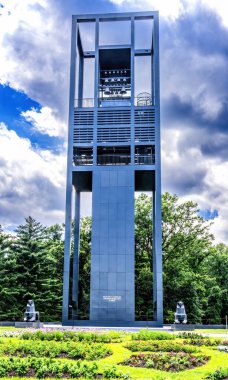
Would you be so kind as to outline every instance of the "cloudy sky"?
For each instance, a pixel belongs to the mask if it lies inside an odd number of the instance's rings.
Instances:
[[[228,242],[228,3],[223,0],[64,0],[0,0],[0,224],[8,230],[12,230],[30,214],[46,225],[64,221],[67,120],[69,73],[71,14],[128,11],[159,10],[160,14],[161,113],[162,129],[162,190],[177,194],[183,200],[192,200],[198,202],[202,215],[206,218],[214,220],[213,230],[217,242]],[[88,205],[84,202],[83,215],[88,211],[90,202],[87,196]]]

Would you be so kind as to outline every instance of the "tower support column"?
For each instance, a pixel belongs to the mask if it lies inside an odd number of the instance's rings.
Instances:
[[[161,211],[161,195],[155,190],[153,193],[153,253],[153,294],[154,316],[154,320],[157,320],[158,324],[163,325],[163,292],[162,269],[162,234]]]
[[[135,309],[134,252],[134,170],[130,167],[114,168],[116,167],[100,167],[93,171],[93,199],[92,224],[91,276],[90,303],[90,320],[94,321],[113,322],[133,322],[135,318]]]

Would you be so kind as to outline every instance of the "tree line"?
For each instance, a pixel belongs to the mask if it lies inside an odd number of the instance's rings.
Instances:
[[[221,244],[215,245],[213,236],[210,231],[210,223],[199,216],[199,211],[196,203],[189,201],[181,203],[176,195],[166,193],[162,195],[163,269],[164,291],[164,321],[172,324],[177,301],[182,300],[185,305],[189,323],[202,323],[216,324],[225,323],[225,318],[228,308],[228,246]],[[14,235],[5,234],[0,227],[0,320],[17,320],[22,318],[28,299],[34,299],[36,307],[44,321],[61,321],[64,241],[63,236],[64,226],[59,223],[47,228],[33,218],[29,216],[22,225],[18,225]],[[152,295],[153,289],[152,242],[152,219],[151,215],[152,203],[152,198],[142,193],[135,201],[135,272],[136,320],[151,320],[153,313],[153,306]],[[89,318],[90,255],[91,249],[91,217],[81,219],[80,230],[79,285],[79,318]]]

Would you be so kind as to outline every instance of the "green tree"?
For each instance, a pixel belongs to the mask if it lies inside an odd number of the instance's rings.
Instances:
[[[227,288],[228,280],[228,246],[223,244],[219,244],[215,246],[210,255],[205,262],[204,269],[205,274],[208,276],[208,283],[206,295],[207,302],[205,315],[204,322],[209,324],[214,323],[225,323],[225,316],[227,315],[228,307],[228,286]]]
[[[45,229],[46,237],[46,245],[45,249],[46,253],[46,263],[48,267],[44,270],[42,283],[40,290],[40,299],[37,299],[37,304],[40,305],[40,309],[43,313],[43,319],[51,321],[61,321],[62,317],[62,296],[63,274],[64,243],[63,238],[63,225],[56,224],[52,226]]]
[[[135,304],[136,312],[136,318],[140,320],[151,319],[153,316],[153,293],[152,262],[152,199],[145,194],[141,194],[135,201],[135,286],[136,300]]]
[[[9,318],[20,319],[23,315],[28,299],[32,299],[35,301],[36,309],[40,311],[42,320],[51,320],[60,319],[61,315],[62,273],[63,241],[60,240],[59,227],[54,226],[49,229],[44,227],[32,217],[27,217],[24,225],[19,225],[16,231],[16,237],[12,243],[9,251],[2,260],[1,277],[3,279],[0,283],[1,292],[7,300],[3,309],[3,313],[7,314]]]
[[[165,316],[167,322],[172,322],[177,301],[181,299],[185,303],[188,315],[188,321],[191,323],[200,323],[204,314],[206,287],[203,270],[203,264],[212,251],[213,236],[210,232],[210,224],[199,215],[198,205],[196,203],[189,201],[181,203],[176,195],[172,195],[166,193],[162,196],[163,244],[162,242],[163,258],[164,286],[164,294]]]
[[[10,318],[9,312],[12,307],[14,307],[15,303],[17,299],[17,291],[14,287],[14,271],[15,261],[11,254],[11,247],[13,238],[3,232],[1,225],[0,227],[0,319],[3,320]]]
[[[86,217],[81,220],[80,227],[80,241],[79,264],[79,275],[78,294],[78,298],[79,308],[78,313],[80,319],[89,319],[89,311],[90,289],[90,273],[91,251],[91,217]]]
[[[204,312],[206,288],[206,284],[203,276],[202,267],[205,260],[211,253],[212,249],[213,236],[210,232],[210,224],[199,216],[197,204],[192,202],[180,202],[177,196],[166,193],[162,195],[162,228],[163,240],[162,244],[163,256],[164,288],[164,311],[166,322],[172,322],[177,301],[181,300],[185,302],[188,313],[188,318],[189,322],[201,322]],[[136,200],[135,226],[136,260],[136,315],[138,319],[142,319],[148,315],[152,316],[152,217],[152,198],[142,194]]]

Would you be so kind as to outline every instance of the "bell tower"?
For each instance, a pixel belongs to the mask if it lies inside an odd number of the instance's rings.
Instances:
[[[162,261],[161,238],[161,198],[160,133],[159,64],[159,37],[158,12],[142,12],[138,13],[106,14],[96,14],[73,16],[72,21],[70,92],[66,205],[66,219],[64,265],[63,306],[63,325],[142,325],[161,326],[163,321]],[[135,192],[148,191],[152,192],[153,206],[151,212],[153,223],[152,235],[153,239],[153,296],[154,314],[151,321],[135,321]],[[78,274],[81,192],[92,191],[92,228],[91,251],[90,292],[90,316],[88,321],[79,321],[78,316]],[[74,219],[74,252],[71,252],[71,229],[72,219]]]

